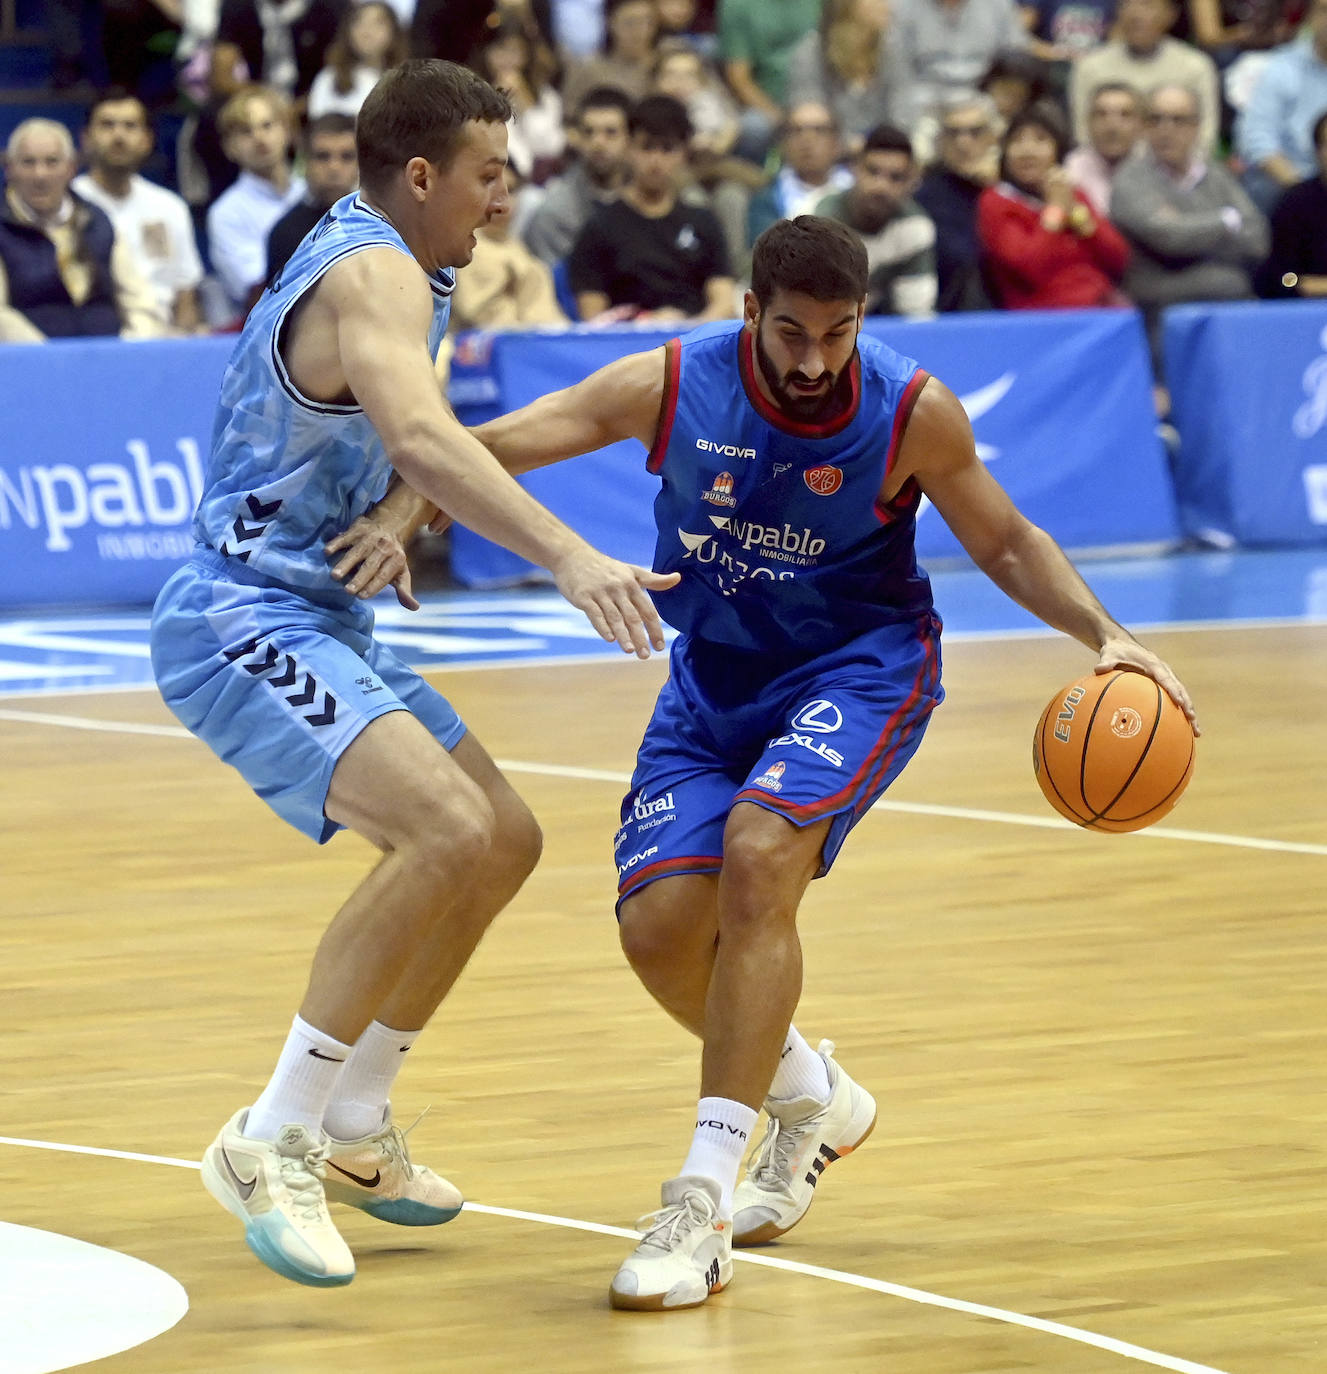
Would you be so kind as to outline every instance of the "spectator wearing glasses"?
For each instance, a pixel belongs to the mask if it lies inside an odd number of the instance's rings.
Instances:
[[[1164,85],[1181,85],[1193,90],[1198,95],[1200,122],[1197,146],[1210,155],[1216,148],[1220,125],[1221,102],[1216,65],[1206,53],[1168,34],[1179,13],[1173,0],[1120,0],[1115,38],[1083,56],[1072,68],[1070,95],[1075,140],[1081,143],[1088,138],[1087,117],[1092,92],[1105,82],[1124,82],[1145,93]]]
[[[1111,190],[1116,172],[1125,160],[1138,148],[1143,129],[1143,112],[1142,101],[1137,91],[1126,83],[1110,82],[1099,86],[1092,94],[1088,116],[1088,140],[1085,144],[1072,150],[1065,159],[1065,167],[1074,186],[1084,194],[1098,215],[1108,215]]]
[[[976,207],[983,191],[996,180],[998,165],[996,108],[988,96],[974,93],[951,98],[940,113],[937,162],[924,174],[914,196],[936,225],[937,309],[941,312],[988,309],[992,306],[981,277]]]
[[[1161,377],[1160,316],[1163,307],[1184,302],[1242,299],[1253,296],[1251,272],[1268,255],[1269,239],[1268,223],[1230,171],[1218,162],[1208,162],[1202,149],[1199,99],[1191,89],[1168,84],[1149,94],[1145,109],[1145,146],[1118,171],[1112,192],[1111,217],[1132,243],[1134,253],[1124,287],[1145,313],[1157,376]]]

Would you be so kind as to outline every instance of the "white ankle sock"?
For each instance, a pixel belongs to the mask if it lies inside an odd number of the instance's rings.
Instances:
[[[708,1096],[699,1100],[696,1128],[690,1150],[681,1171],[681,1175],[698,1175],[716,1181],[721,1189],[720,1216],[732,1217],[733,1199],[739,1169],[758,1115],[755,1110],[733,1100]]]
[[[808,1097],[824,1104],[828,1103],[832,1092],[825,1062],[817,1052],[813,1051],[795,1027],[791,1026],[768,1095],[771,1099],[781,1100]]]
[[[316,1138],[321,1134],[323,1117],[339,1076],[351,1052],[350,1048],[305,1022],[297,1015],[271,1080],[250,1110],[244,1129],[246,1137],[268,1140],[275,1139],[282,1127],[291,1123],[304,1124]]]
[[[354,1140],[376,1132],[381,1126],[393,1083],[405,1062],[404,1058],[418,1036],[418,1031],[397,1031],[374,1020],[357,1041],[335,1086],[334,1093],[323,1119],[323,1126],[329,1136],[341,1141]]]

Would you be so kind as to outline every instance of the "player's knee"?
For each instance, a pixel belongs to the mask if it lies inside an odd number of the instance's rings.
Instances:
[[[619,919],[619,940],[625,956],[634,970],[642,976],[666,971],[676,959],[680,942],[676,915],[666,906],[651,898],[648,887],[630,898],[623,904]]]
[[[523,804],[509,809],[497,817],[497,837],[495,858],[505,872],[520,883],[532,873],[542,855],[543,839],[542,830],[532,813]]]
[[[465,806],[440,808],[419,824],[412,850],[416,865],[421,870],[435,874],[441,883],[453,886],[461,879],[482,871],[491,861],[495,849],[496,825],[492,809],[482,799]]]

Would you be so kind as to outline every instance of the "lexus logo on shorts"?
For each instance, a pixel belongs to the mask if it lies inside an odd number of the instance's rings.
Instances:
[[[830,465],[824,465],[806,469],[802,475],[807,487],[817,495],[828,496],[833,494],[842,486],[843,474],[841,469]]]
[[[825,699],[818,699],[800,708],[790,723],[792,729],[812,733],[833,733],[843,725],[842,713],[833,703]]]

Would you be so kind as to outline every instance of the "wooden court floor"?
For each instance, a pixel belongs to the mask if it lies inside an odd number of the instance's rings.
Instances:
[[[702,1310],[658,1316],[610,1312],[606,1284],[630,1242],[571,1223],[629,1228],[685,1153],[697,1075],[695,1046],[646,999],[616,950],[610,858],[617,800],[663,666],[629,663],[461,673],[436,677],[528,798],[546,830],[545,858],[416,1050],[395,1097],[400,1118],[433,1106],[411,1137],[415,1153],[452,1177],[475,1204],[542,1216],[473,1210],[438,1231],[393,1230],[354,1213],[343,1219],[360,1271],[347,1290],[303,1290],[263,1270],[190,1168],[0,1144],[0,1218],[130,1253],[176,1276],[190,1295],[187,1316],[159,1338],[94,1366],[108,1374],[374,1374],[378,1371],[886,1371],[890,1374],[1124,1374],[1150,1368],[1230,1374],[1320,1374],[1327,1369],[1327,732],[1323,704],[1327,627],[1161,633],[1151,638],[1192,687],[1205,730],[1191,791],[1164,826],[1181,834],[1114,837],[1015,822],[1052,818],[1030,774],[1030,732],[1051,690],[1091,666],[1083,650],[1058,639],[960,643],[947,649],[948,693],[918,757],[804,905],[806,987],[798,1022],[809,1038],[834,1037],[843,1063],[879,1097],[881,1121],[868,1147],[832,1169],[807,1220]],[[370,862],[368,846],[349,836],[320,851],[276,820],[200,744],[183,738],[0,719],[0,994],[5,1038],[2,1136],[191,1160],[264,1079],[303,986],[308,956],[326,918]],[[150,692],[5,702],[13,710],[153,727],[174,723]]]

